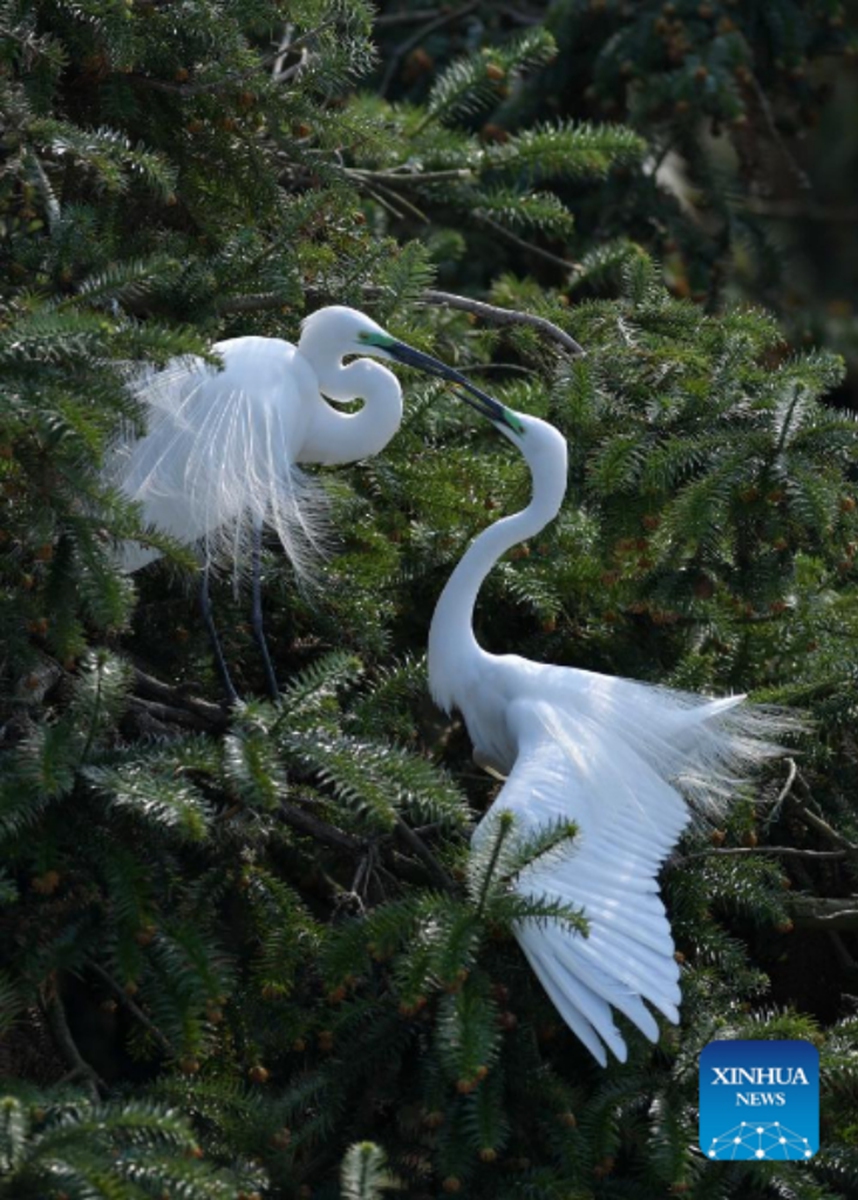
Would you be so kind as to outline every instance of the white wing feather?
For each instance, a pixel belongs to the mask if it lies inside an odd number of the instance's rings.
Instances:
[[[319,556],[324,553],[326,499],[323,487],[295,465],[311,410],[297,390],[297,381],[286,353],[295,350],[287,343],[278,343],[283,349],[278,360],[260,361],[260,352],[254,348],[254,391],[239,386],[242,364],[238,359],[221,371],[199,359],[188,359],[162,371],[141,376],[131,386],[146,412],[148,433],[140,439],[127,438],[115,450],[106,472],[111,483],[142,506],[144,518],[149,524],[187,544],[199,543],[205,561],[213,565],[230,560],[236,573],[246,559],[250,534],[257,523],[274,527],[299,577],[307,578]],[[123,550],[122,567],[132,572],[159,556],[157,551],[131,542]],[[241,339],[260,343],[275,339]]]
[[[516,815],[518,828],[526,835],[554,819],[574,820],[579,829],[569,854],[548,856],[520,874],[516,889],[527,895],[557,899],[582,909],[590,927],[587,938],[556,923],[521,922],[516,935],[532,966],[563,1019],[604,1066],[606,1044],[622,1062],[627,1050],[611,1014],[611,1005],[626,1015],[651,1041],[658,1038],[658,1025],[642,1001],[646,1000],[675,1023],[680,999],[678,963],[664,907],[658,894],[656,875],[690,817],[685,801],[623,738],[585,715],[560,713],[549,703],[527,699],[513,702],[507,710],[508,727],[519,748],[514,767],[489,814],[508,809]],[[484,836],[492,815],[479,826],[476,837]]]
[[[657,1040],[658,1027],[644,1000],[676,1023],[681,995],[672,937],[657,885],[657,875],[693,814],[719,818],[749,767],[782,752],[777,740],[803,727],[801,721],[785,711],[743,703],[743,696],[715,699],[583,670],[535,664],[513,655],[483,656],[484,676],[464,704],[471,736],[483,758],[513,763],[506,784],[475,833],[476,842],[487,836],[498,811],[511,809],[524,836],[555,820],[574,821],[579,831],[567,855],[549,855],[521,874],[516,887],[527,894],[558,900],[582,909],[590,927],[587,938],[556,923],[523,922],[516,933],[527,957],[564,1020],[602,1064],[606,1045],[623,1061],[627,1050],[614,1024],[610,1007],[623,1012],[650,1040]]]

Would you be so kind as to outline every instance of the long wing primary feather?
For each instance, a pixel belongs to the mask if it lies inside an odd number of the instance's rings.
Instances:
[[[538,860],[520,874],[515,887],[524,894],[561,900],[582,909],[590,927],[587,938],[556,923],[523,921],[516,932],[520,944],[560,1014],[600,1063],[606,1063],[605,1045],[624,1061],[627,1049],[612,1017],[611,1006],[624,1013],[651,1040],[657,1040],[658,1028],[643,999],[676,1022],[679,999],[679,973],[666,914],[658,892],[656,875],[690,817],[681,795],[617,735],[586,715],[561,713],[547,701],[524,699],[510,703],[506,721],[519,749],[515,765],[486,819],[488,825],[499,810],[512,810],[524,835],[557,818],[574,821],[579,829],[569,853]]]

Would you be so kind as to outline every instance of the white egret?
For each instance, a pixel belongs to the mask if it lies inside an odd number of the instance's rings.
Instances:
[[[342,464],[380,453],[398,429],[402,415],[402,392],[396,376],[373,358],[411,366],[458,383],[480,398],[484,395],[453,368],[399,341],[363,313],[341,305],[320,309],[303,321],[298,346],[281,339],[249,336],[222,341],[213,347],[224,363],[221,370],[199,358],[182,359],[138,378],[131,386],[147,415],[148,433],[119,445],[106,471],[109,481],[131,499],[140,503],[146,523],[188,545],[200,545],[202,559],[201,606],[226,689],[232,701],[237,699],[216,634],[209,596],[209,572],[218,559],[231,559],[235,571],[250,558],[253,583],[253,630],[263,658],[268,688],[275,697],[278,688],[263,632],[260,579],[261,538],[265,524],[274,528],[299,577],[307,577],[324,541],[325,490],[300,469],[300,464]],[[124,549],[121,566],[131,573],[159,556],[159,551],[131,541]],[[341,412],[328,404],[361,398],[365,404],[355,413]],[[346,355],[369,355],[344,364]]]
[[[659,1037],[658,1025],[645,1000],[675,1023],[680,1000],[679,971],[667,917],[658,893],[657,874],[691,816],[684,796],[704,811],[722,810],[740,767],[778,751],[771,741],[788,723],[767,711],[741,704],[742,696],[714,700],[576,668],[542,664],[511,654],[498,656],[485,652],[475,639],[471,620],[480,585],[498,558],[517,543],[538,533],[559,512],[566,488],[567,448],[563,437],[551,424],[494,404],[475,404],[523,453],[532,474],[532,498],[525,510],[495,522],[473,541],[444,588],[431,623],[428,654],[429,685],[434,699],[445,711],[461,710],[473,745],[475,760],[507,780],[473,835],[476,846],[499,834],[498,815],[507,810],[515,816],[511,837],[526,837],[554,821],[574,822],[578,829],[568,852],[542,855],[519,875],[515,887],[523,894],[554,899],[581,909],[588,923],[587,937],[558,922],[521,921],[515,934],[538,978],[566,1023],[603,1066],[608,1046],[622,1062],[628,1053],[610,1008],[617,1008],[653,1042]]]

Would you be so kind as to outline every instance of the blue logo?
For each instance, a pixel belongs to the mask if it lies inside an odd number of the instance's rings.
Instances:
[[[699,1134],[701,1151],[711,1161],[737,1160],[780,1161],[810,1159],[819,1148],[819,1056],[816,1047],[805,1041],[724,1040],[712,1042],[704,1048],[699,1061]]]

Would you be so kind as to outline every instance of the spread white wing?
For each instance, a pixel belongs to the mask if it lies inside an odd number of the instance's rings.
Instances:
[[[611,1006],[623,1013],[653,1042],[658,1039],[658,1026],[644,999],[675,1023],[678,1019],[679,976],[670,929],[657,886],[656,875],[690,817],[684,799],[621,737],[586,715],[562,713],[548,702],[524,699],[511,703],[507,711],[509,729],[519,748],[514,768],[475,836],[485,836],[497,811],[509,809],[516,815],[516,827],[527,835],[555,819],[573,820],[579,829],[568,854],[546,856],[520,874],[516,889],[533,897],[547,896],[582,909],[590,930],[586,937],[555,922],[522,922],[515,933],[534,970],[561,1016],[602,1065],[606,1065],[606,1045],[624,1062],[627,1048],[614,1022]]]
[[[146,411],[148,431],[141,439],[125,439],[116,449],[106,471],[109,481],[130,498],[141,503],[146,522],[188,544],[200,543],[206,562],[231,561],[237,571],[246,559],[249,536],[255,524],[267,524],[274,528],[299,575],[307,575],[323,546],[326,502],[324,488],[295,465],[310,413],[286,359],[265,363],[253,348],[253,390],[241,385],[244,365],[238,355],[224,356],[227,368],[221,372],[201,359],[189,359],[139,378],[130,386]],[[157,552],[136,543],[126,545],[122,567],[132,572],[158,556]]]

